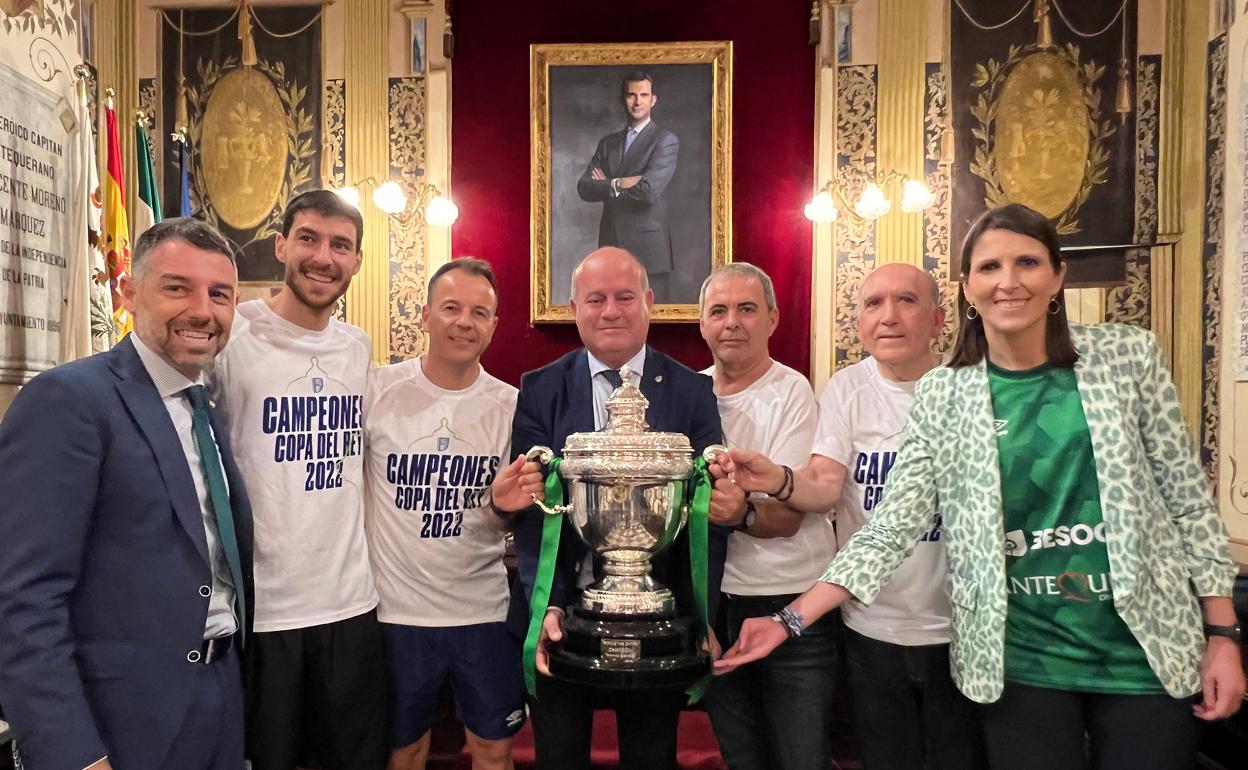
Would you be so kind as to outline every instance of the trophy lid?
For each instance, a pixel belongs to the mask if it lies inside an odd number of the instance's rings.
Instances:
[[[636,475],[687,476],[691,468],[692,445],[685,434],[651,431],[644,418],[649,402],[639,388],[632,383],[628,366],[620,369],[622,383],[612,394],[605,405],[609,417],[603,430],[573,434],[567,437],[563,450],[564,464],[561,468],[565,475],[580,475],[577,460],[592,460],[595,467],[605,464],[614,468],[619,475]]]

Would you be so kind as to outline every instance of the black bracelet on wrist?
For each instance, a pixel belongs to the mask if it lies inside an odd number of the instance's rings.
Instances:
[[[785,480],[780,489],[773,497],[780,502],[786,502],[792,495],[795,488],[795,479],[792,470],[789,466],[782,466],[785,474]]]

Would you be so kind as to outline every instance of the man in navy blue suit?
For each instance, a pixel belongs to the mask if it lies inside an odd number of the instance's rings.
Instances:
[[[171,219],[153,226],[139,239],[122,293],[135,331],[108,352],[59,366],[34,378],[17,396],[0,426],[0,485],[6,497],[0,508],[0,697],[27,770],[158,770],[239,770],[243,763],[242,695],[237,650],[248,624],[252,534],[250,508],[222,426],[213,419],[200,372],[226,344],[233,320],[237,280],[233,248],[215,229],[191,219]]]
[[[645,269],[630,252],[609,246],[589,254],[573,272],[571,302],[583,347],[523,376],[513,423],[511,445],[514,452],[524,452],[534,445],[546,445],[560,453],[569,434],[599,430],[606,424],[606,404],[625,365],[649,402],[646,418],[652,430],[686,434],[696,452],[723,440],[712,381],[646,345],[652,297]],[[593,564],[584,545],[565,523],[538,652],[537,700],[530,702],[539,768],[588,769],[593,708],[614,708],[617,718],[621,767],[663,770],[675,767],[677,719],[685,697],[681,690],[603,690],[577,685],[549,676],[545,646],[561,639],[564,612],[593,577]],[[492,488],[495,510],[511,520],[525,597],[513,596],[510,619],[521,636],[527,623],[527,602],[533,588],[540,548],[542,513],[529,505],[531,493],[541,489],[540,471],[520,457],[498,476]],[[680,610],[692,615],[693,603],[686,533],[653,561],[653,576],[672,590]],[[718,597],[729,530],[711,525],[708,549],[708,597]]]

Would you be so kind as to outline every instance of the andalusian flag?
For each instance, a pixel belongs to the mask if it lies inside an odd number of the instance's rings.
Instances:
[[[119,340],[132,329],[132,321],[123,304],[119,286],[120,278],[128,271],[130,256],[130,241],[125,201],[120,144],[117,119],[110,99],[106,106],[107,173],[104,185],[104,232],[103,247],[106,257],[106,267],[112,293],[114,326]]]
[[[150,227],[163,219],[161,205],[152,160],[151,149],[146,128],[147,118],[140,112],[136,118],[135,130],[138,183],[138,200],[136,204],[134,235],[136,241]]]

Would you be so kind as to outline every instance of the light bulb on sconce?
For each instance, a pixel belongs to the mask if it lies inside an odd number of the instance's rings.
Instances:
[[[885,195],[881,187],[874,183],[869,183],[864,188],[854,206],[854,212],[861,218],[870,220],[877,219],[888,213],[892,207],[892,203]]]
[[[338,188],[332,191],[346,202],[358,210],[360,207],[361,199],[358,187],[352,186]]]
[[[893,201],[887,191],[900,183],[900,210],[908,214],[919,213],[935,204],[937,196],[923,181],[905,177],[899,173],[890,171],[866,183],[851,207],[847,202],[845,192],[829,180],[804,208],[805,217],[816,223],[835,222],[841,210],[846,211],[860,221],[873,221],[888,214],[893,208]]]
[[[394,216],[402,213],[406,210],[408,203],[408,198],[402,187],[397,182],[388,181],[379,185],[373,192],[372,199],[377,208],[389,215]]]
[[[918,213],[934,205],[936,201],[936,195],[924,182],[913,179],[908,179],[903,183],[902,191],[901,210],[905,213]]]
[[[839,213],[831,193],[821,190],[804,208],[804,213],[807,218],[816,223],[830,223],[835,221]]]
[[[456,222],[459,216],[459,208],[453,201],[436,190],[436,188],[432,188],[434,194],[426,206],[425,215],[426,221],[431,225],[437,227],[450,227]]]

